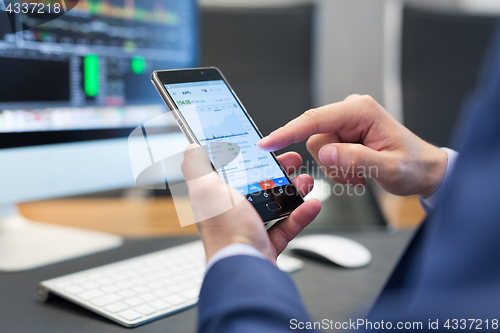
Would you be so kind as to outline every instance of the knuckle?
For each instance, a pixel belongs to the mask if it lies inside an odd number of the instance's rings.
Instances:
[[[303,113],[303,117],[307,118],[311,120],[312,120],[316,119],[319,115],[321,111],[320,112],[320,108],[312,108]]]
[[[364,95],[360,97],[362,100],[363,105],[367,108],[371,109],[375,109],[378,108],[378,104],[374,98],[369,95]]]
[[[283,126],[280,127],[273,132],[280,134],[285,133],[286,133],[285,127]]]
[[[278,229],[279,237],[285,240],[287,243],[291,241],[293,238],[285,228],[280,228]]]
[[[342,147],[341,145],[338,149],[338,162],[339,160],[338,166],[350,170],[355,169],[362,164],[363,152],[361,145],[352,145]]]
[[[356,168],[357,166],[361,164],[362,153],[362,149],[360,145],[352,145],[349,150],[349,153],[348,166]]]
[[[345,101],[357,98],[361,97],[360,96],[359,94],[352,94],[348,96],[344,99]]]

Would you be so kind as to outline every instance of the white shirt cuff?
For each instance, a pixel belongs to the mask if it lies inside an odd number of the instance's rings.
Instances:
[[[242,243],[235,243],[228,245],[218,251],[208,260],[206,268],[207,273],[211,267],[217,262],[225,258],[240,255],[244,255],[251,256],[259,258],[266,260],[263,254],[254,247],[250,245]]]
[[[419,197],[421,204],[426,212],[428,213],[437,205],[441,190],[449,178],[452,170],[456,162],[458,156],[458,152],[448,148],[442,147],[441,149],[445,151],[448,155],[448,159],[447,166],[444,178],[441,184],[434,194],[427,198]]]

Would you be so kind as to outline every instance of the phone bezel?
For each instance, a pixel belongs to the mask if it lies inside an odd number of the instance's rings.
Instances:
[[[197,68],[170,70],[156,70],[152,72],[151,79],[153,84],[169,109],[171,110],[178,125],[181,130],[187,138],[190,143],[195,143],[199,144],[199,142],[194,134],[191,130],[183,116],[179,111],[177,106],[165,87],[165,85],[180,83],[197,82],[217,80],[223,80],[258,134],[262,138],[263,136],[254,121],[233,89],[220,70],[215,67],[205,67],[201,68]],[[283,207],[283,212],[271,216],[266,218],[261,215],[265,224],[277,221],[287,217],[304,201],[303,197],[293,183],[286,171],[276,158],[275,154],[271,151],[271,155],[290,183],[282,187],[288,187],[293,189],[295,193],[291,193],[295,199],[300,198],[300,203],[289,207]],[[268,199],[269,203],[277,202],[275,200]],[[292,203],[291,199],[288,203]]]

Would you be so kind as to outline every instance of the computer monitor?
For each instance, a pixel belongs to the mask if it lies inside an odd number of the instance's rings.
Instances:
[[[24,270],[119,246],[122,240],[119,236],[29,222],[17,213],[16,203],[129,187],[135,185],[128,152],[127,138],[133,129],[150,119],[167,111],[150,81],[150,73],[155,69],[194,67],[198,64],[198,8],[195,0],[79,0],[75,7],[62,16],[40,25],[36,16],[20,13],[7,17],[9,0],[0,1],[0,271]],[[158,124],[157,135],[172,146],[185,141],[175,123]]]

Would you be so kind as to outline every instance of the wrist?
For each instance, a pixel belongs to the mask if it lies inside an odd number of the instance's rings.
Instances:
[[[201,234],[204,245],[206,256],[207,262],[217,253],[223,249],[230,246],[237,244],[248,247],[250,247],[262,254],[263,257],[272,262],[276,259],[270,252],[269,247],[269,241],[264,240],[260,241],[251,239],[253,238],[239,233],[231,236],[219,234],[218,235],[212,234],[211,235]]]
[[[232,244],[231,242],[210,242],[206,240],[206,239],[202,237],[203,242],[205,250],[206,258],[208,262],[213,256],[215,254],[222,249]]]
[[[250,256],[267,260],[262,253],[253,246],[241,243],[234,243],[229,245],[228,245],[218,251],[212,256],[207,260],[206,272],[208,272],[213,265],[217,262],[223,259],[230,257],[243,255]]]
[[[250,242],[246,241],[246,239],[233,237],[235,238],[230,238],[232,239],[221,237],[217,237],[214,239],[208,240],[207,237],[202,237],[205,249],[206,257],[207,261],[211,259],[216,253],[225,248],[231,245],[238,244],[242,244],[250,246],[256,249],[255,245]],[[210,237],[213,238],[215,237]]]
[[[427,143],[429,149],[426,149],[425,156],[423,160],[423,168],[421,184],[424,184],[420,190],[417,194],[421,195],[423,198],[427,198],[431,196],[438,190],[442,183],[446,174],[447,167],[448,161],[448,154],[443,150],[435,146],[431,145]]]

